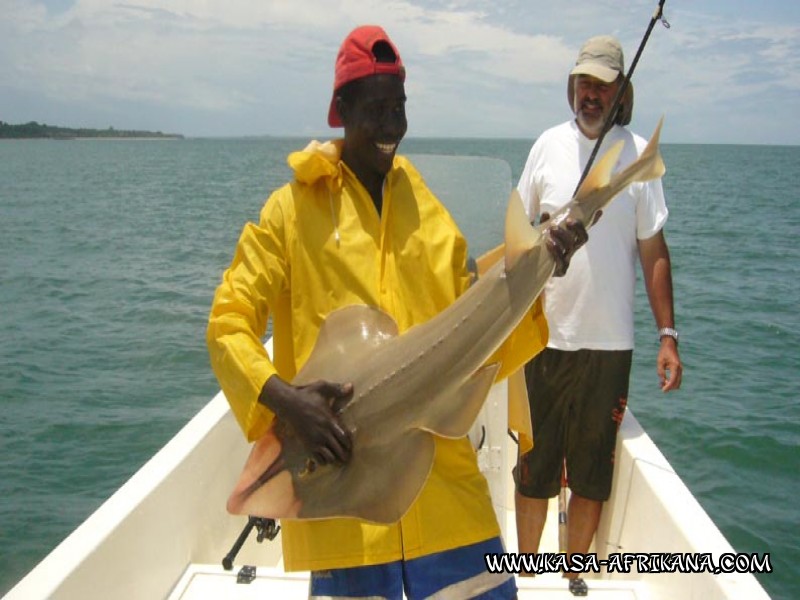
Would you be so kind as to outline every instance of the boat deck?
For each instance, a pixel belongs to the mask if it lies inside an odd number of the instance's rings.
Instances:
[[[270,568],[257,569],[255,580],[248,584],[236,584],[236,570],[230,572],[224,571],[220,565],[204,565],[196,564],[190,566],[170,596],[169,600],[207,600],[223,598],[230,600],[242,600],[270,598],[305,599],[308,593],[308,573],[285,573],[281,570]],[[528,599],[545,600],[564,600],[576,598],[568,591],[566,582],[557,574],[548,574],[531,578],[517,579],[519,590],[518,596],[520,600]],[[627,581],[587,580],[591,598],[595,600],[647,600],[650,596],[643,582]]]
[[[263,599],[268,597],[292,599],[303,599],[308,598],[308,572],[286,573],[279,567],[257,567],[255,578],[249,583],[237,584],[237,576],[242,565],[238,562],[231,571],[225,571],[220,564],[190,564],[171,594],[168,600],[208,600],[222,598],[229,600]],[[517,578],[519,599],[554,600],[563,600],[576,598],[568,590],[566,581],[558,574],[543,574],[533,578]],[[651,596],[644,581],[599,580],[586,577],[593,600],[648,600]],[[557,523],[557,498],[550,502],[548,517],[542,539],[542,551],[555,552],[558,538]],[[506,514],[506,531],[507,549],[514,550],[517,545],[513,511]],[[280,543],[276,540],[268,543]]]
[[[228,515],[223,508],[249,450],[221,392],[175,437],[3,598],[9,600],[37,600],[71,598],[131,600],[166,598],[174,600],[272,598],[308,598],[308,573],[284,573],[279,539],[259,544],[252,539],[243,545],[230,572],[220,565],[247,523],[247,518]],[[734,551],[632,415],[629,410],[620,430],[612,498],[604,509],[596,540],[598,556],[613,552],[706,553],[716,556]],[[635,569],[630,573],[603,573],[586,579],[593,599],[671,600],[675,598],[703,598],[709,600],[765,600],[769,597],[753,575],[672,572],[639,574]],[[517,550],[511,465],[515,456],[507,435],[507,415],[496,410],[506,405],[503,393],[489,395],[486,443],[477,458],[485,470],[508,552]],[[518,579],[519,598],[574,599],[559,573]],[[553,500],[542,540],[541,552],[557,552],[557,502]],[[251,584],[236,584],[241,565],[258,565]]]

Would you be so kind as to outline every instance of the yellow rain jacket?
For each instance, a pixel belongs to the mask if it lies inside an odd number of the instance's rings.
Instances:
[[[216,293],[210,315],[207,338],[212,366],[238,421],[249,441],[257,439],[269,428],[274,415],[257,400],[263,386],[273,373],[290,382],[311,352],[323,321],[333,310],[351,304],[375,305],[394,317],[401,332],[432,317],[450,305],[469,285],[466,242],[457,226],[409,161],[397,155],[385,182],[382,215],[378,214],[369,193],[340,159],[341,141],[320,144],[313,141],[304,151],[292,153],[288,160],[296,179],[272,194],[262,209],[259,224],[246,224],[232,263]],[[285,570],[317,570],[375,564],[417,557],[482,541],[500,535],[486,481],[478,469],[475,454],[468,439],[450,440],[437,437],[434,465],[425,486],[405,516],[396,524],[380,525],[350,518],[281,522]],[[545,346],[547,328],[539,301],[495,356],[504,362],[498,378],[513,372]],[[274,362],[270,361],[261,342],[272,317]]]

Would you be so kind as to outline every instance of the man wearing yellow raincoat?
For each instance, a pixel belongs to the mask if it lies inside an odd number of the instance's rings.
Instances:
[[[329,115],[330,126],[345,126],[345,139],[323,144],[312,142],[306,149],[288,156],[295,180],[273,193],[262,209],[259,224],[246,224],[232,263],[216,293],[206,334],[212,366],[247,438],[251,441],[263,436],[276,416],[290,422],[319,463],[344,462],[349,459],[350,437],[331,410],[331,401],[348,397],[353,391],[347,382],[323,382],[296,388],[289,384],[311,352],[324,319],[337,308],[353,304],[376,305],[395,319],[400,333],[437,315],[466,290],[470,281],[465,240],[445,208],[439,203],[410,162],[395,152],[406,131],[404,80],[405,70],[396,48],[381,27],[368,26],[355,29],[344,41],[337,58],[334,92]],[[516,590],[512,575],[487,573],[483,560],[484,552],[503,552],[489,491],[469,440],[436,438],[435,464],[419,496],[400,521],[385,526],[352,518],[282,521],[284,564],[287,570],[312,570],[310,597],[378,596],[415,598],[443,592],[453,597],[513,598]],[[548,331],[538,302],[498,353],[502,377],[517,369],[544,346]],[[555,236],[551,249],[563,271],[578,243],[573,236]],[[274,362],[267,356],[261,340],[272,317]]]

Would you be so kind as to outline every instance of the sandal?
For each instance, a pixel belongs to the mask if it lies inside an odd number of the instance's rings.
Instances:
[[[588,596],[588,587],[585,581],[581,578],[569,579],[569,591],[575,596]]]

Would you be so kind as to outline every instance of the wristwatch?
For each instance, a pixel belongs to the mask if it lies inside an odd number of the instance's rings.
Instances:
[[[660,329],[659,329],[657,333],[659,342],[664,336],[668,336],[673,338],[677,345],[679,338],[679,334],[677,330],[673,328],[669,327],[665,327]]]

